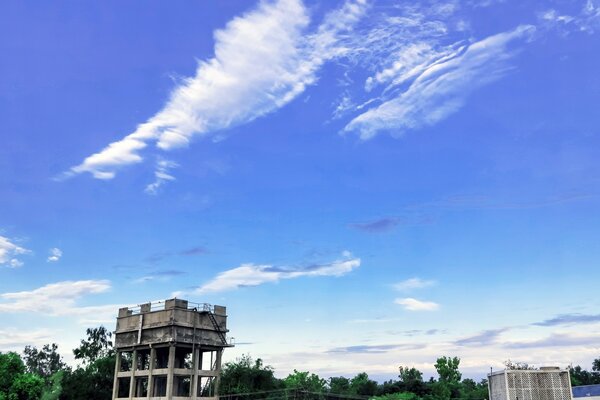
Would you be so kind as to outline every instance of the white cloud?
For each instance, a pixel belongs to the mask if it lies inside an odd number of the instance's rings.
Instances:
[[[62,252],[63,251],[58,248],[51,248],[50,250],[50,254],[47,259],[47,262],[55,262],[59,261],[63,254]]]
[[[436,302],[423,301],[412,298],[399,298],[395,300],[395,303],[403,306],[406,310],[411,311],[434,311],[439,309],[439,304],[435,303]]]
[[[400,93],[394,98],[356,117],[344,128],[344,132],[357,132],[362,140],[370,139],[382,131],[390,131],[396,136],[410,129],[417,129],[437,123],[462,107],[467,95],[475,89],[498,79],[511,69],[507,62],[515,53],[507,48],[513,40],[529,37],[535,29],[532,25],[523,25],[513,30],[492,36],[472,44],[462,52],[458,51],[440,61],[435,61],[421,72],[406,91]]]
[[[324,62],[343,53],[344,49],[337,46],[338,36],[358,20],[365,10],[365,0],[348,1],[341,9],[329,14],[313,35],[305,33],[311,19],[301,0],[281,0],[273,2],[262,1],[256,9],[230,21],[225,28],[214,33],[215,43],[214,58],[199,63],[195,76],[184,80],[180,86],[175,88],[163,109],[123,139],[113,143],[98,153],[92,155],[66,173],[66,176],[88,172],[98,179],[112,179],[119,167],[140,162],[144,159],[140,153],[152,141],[160,150],[167,150],[188,145],[193,135],[204,136],[214,132],[251,121],[282,107],[301,93],[316,80],[316,72]]]
[[[240,266],[220,273],[213,279],[200,287],[195,291],[199,294],[226,291],[251,286],[257,286],[266,283],[273,283],[285,279],[290,279],[302,277],[329,276],[339,277],[348,273],[360,266],[361,260],[357,258],[351,258],[351,254],[345,252],[344,259],[335,261],[328,264],[315,265],[303,268],[275,267],[271,265],[265,265],[243,264]]]
[[[408,291],[416,289],[424,288],[432,286],[436,284],[436,282],[432,280],[424,280],[420,278],[416,277],[415,278],[411,278],[404,281],[399,282],[393,285],[396,290],[403,291]]]
[[[30,291],[12,292],[0,294],[0,313],[10,313],[27,312],[38,313],[51,316],[92,316],[96,319],[115,314],[119,307],[118,305],[84,306],[77,305],[78,300],[87,295],[104,293],[110,289],[110,282],[106,280],[84,280],[80,281],[64,281],[46,285]]]
[[[543,12],[538,15],[541,21],[541,24],[547,27],[560,29],[562,33],[567,34],[573,31],[580,31],[592,34],[600,27],[600,1],[596,0],[587,0],[581,11],[578,14],[572,15],[563,14],[554,9],[549,9]]]
[[[39,330],[27,330],[25,331],[21,329],[10,328],[8,329],[0,329],[0,351],[20,351],[24,346],[34,344],[38,345],[53,342],[53,339],[50,333],[47,329]]]
[[[3,236],[0,236],[0,267],[3,266],[11,268],[17,268],[22,266],[23,262],[16,257],[31,252],[26,249],[15,244],[13,240]]]
[[[175,180],[175,177],[171,175],[169,170],[178,167],[178,164],[172,161],[162,159],[158,159],[155,170],[155,180],[153,183],[146,185],[145,191],[147,194],[156,195],[160,187],[164,185],[166,182]]]

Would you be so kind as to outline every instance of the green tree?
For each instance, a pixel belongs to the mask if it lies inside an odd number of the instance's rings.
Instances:
[[[372,397],[370,400],[418,400],[419,398],[416,394],[408,392],[399,392],[397,393],[391,393],[379,396]]]
[[[89,364],[81,368],[78,368],[74,371],[66,371],[62,380],[62,391],[59,397],[60,400],[110,400],[112,397],[112,390],[115,362],[115,355],[109,355],[101,358],[98,358]]]
[[[376,394],[377,388],[377,382],[370,380],[367,373],[361,372],[350,380],[350,393],[359,395],[372,396]]]
[[[592,370],[596,376],[596,380],[599,381],[600,381],[600,358],[597,358],[596,360],[595,358],[592,364]]]
[[[399,366],[400,391],[405,392],[410,392],[415,394],[418,396],[422,396],[428,392],[427,388],[423,380],[422,373],[414,367],[407,367]]]
[[[473,380],[467,378],[462,381],[459,390],[461,399],[472,400],[477,400],[486,399],[489,397],[487,379],[484,379],[477,383]]]
[[[316,392],[320,393],[325,392],[326,386],[326,381],[315,374],[307,371],[304,372],[298,371],[294,369],[293,373],[288,375],[283,381],[285,387],[289,389],[294,389],[311,392]]]
[[[444,356],[437,359],[437,360],[434,366],[439,376],[439,380],[445,382],[459,382],[462,376],[458,369],[460,362],[460,358],[456,357],[448,357]]]
[[[571,386],[576,386],[596,384],[600,384],[600,372],[597,367],[600,367],[600,359],[596,359],[593,363],[591,372],[584,369],[580,366],[570,367],[569,369],[571,381]]]
[[[32,374],[36,374],[44,378],[48,378],[53,374],[67,367],[58,352],[58,348],[57,344],[53,343],[44,345],[40,351],[35,346],[26,346],[23,353],[23,357],[27,371]]]
[[[16,378],[25,372],[25,366],[20,356],[16,352],[2,353],[0,351],[0,399],[7,400],[11,388]]]
[[[73,351],[75,358],[83,362],[83,366],[73,371],[66,370],[62,378],[61,385],[61,392],[59,396],[59,400],[110,400],[112,397],[112,390],[115,362],[115,356],[111,341],[112,333],[102,326],[97,328],[90,328],[86,330],[87,338],[81,341],[80,346]]]
[[[272,366],[264,366],[260,358],[253,360],[250,355],[243,355],[234,362],[229,362],[224,365],[221,372],[220,391],[222,395],[239,394],[270,391],[280,388],[279,380],[274,377],[274,372]]]
[[[335,394],[350,394],[350,381],[348,378],[340,376],[341,377],[330,377],[328,382],[329,392]]]
[[[459,387],[462,376],[458,368],[461,360],[457,357],[448,357],[444,356],[437,359],[437,360],[434,366],[439,376],[439,380],[431,385],[431,393],[439,399],[447,399],[460,397]]]
[[[80,360],[85,364],[89,364],[100,358],[112,356],[114,352],[112,340],[112,333],[103,326],[96,328],[88,328],[86,331],[87,339],[82,339],[79,347],[73,350],[74,358]]]
[[[42,395],[41,400],[58,400],[62,392],[62,384],[65,372],[66,371],[58,371],[48,378],[48,382],[44,391]]]
[[[11,386],[8,397],[8,400],[39,400],[44,389],[45,383],[43,378],[37,375],[29,373],[25,373],[16,376]]]

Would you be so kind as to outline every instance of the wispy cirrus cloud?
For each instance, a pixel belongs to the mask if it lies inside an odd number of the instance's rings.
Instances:
[[[354,258],[346,251],[343,258],[326,264],[319,264],[302,267],[295,267],[247,264],[219,273],[216,277],[196,289],[196,293],[202,294],[226,291],[247,287],[258,286],[267,283],[275,283],[283,280],[304,277],[309,277],[328,276],[339,277],[344,275],[359,267],[361,263],[360,258]]]
[[[583,324],[600,323],[600,314],[584,314],[574,313],[572,314],[562,314],[555,317],[538,322],[533,323],[532,325],[549,327],[563,325],[576,325]]]
[[[50,249],[48,259],[47,257],[47,262],[55,262],[59,261],[63,254],[62,250],[58,248],[55,247]]]
[[[148,194],[152,195],[156,195],[161,187],[167,182],[172,181],[176,179],[170,172],[171,169],[178,167],[178,164],[172,161],[164,159],[159,159],[156,164],[155,171],[155,181],[147,185],[144,191]]]
[[[355,223],[350,224],[350,227],[366,232],[371,233],[377,233],[386,232],[391,230],[402,223],[402,219],[398,217],[385,217],[365,222]]]
[[[184,275],[187,273],[185,271],[177,270],[160,270],[151,273],[147,275],[141,277],[134,280],[134,283],[144,283],[157,280],[161,281],[165,281],[169,280],[174,277]]]
[[[553,8],[545,10],[538,15],[542,25],[548,28],[558,28],[565,34],[580,31],[592,34],[598,29],[600,29],[600,1],[596,0],[587,0],[583,6],[579,13],[571,15],[563,13]]]
[[[396,304],[403,306],[404,309],[410,311],[435,311],[439,309],[439,304],[434,302],[428,301],[419,300],[414,298],[399,298],[395,300]]]
[[[600,340],[600,335],[583,335],[577,334],[557,333],[544,338],[527,341],[517,341],[507,342],[502,344],[503,348],[516,349],[543,348],[583,346],[592,346],[597,347]]]
[[[414,130],[437,123],[462,107],[468,95],[475,89],[495,81],[507,73],[512,68],[509,62],[516,52],[511,47],[516,42],[520,43],[530,37],[535,30],[533,25],[522,25],[513,30],[494,35],[465,47],[460,47],[437,59],[422,70],[405,91],[399,91],[398,95],[367,111],[354,118],[344,129],[345,133],[353,132],[358,134],[361,139],[366,140],[386,131],[398,136],[409,130]],[[400,75],[402,82],[407,80]]]
[[[414,277],[397,283],[393,285],[394,289],[401,291],[407,291],[424,288],[434,286],[436,283],[436,281],[430,280],[426,280],[416,277]]]
[[[19,256],[26,254],[30,252],[29,250],[16,244],[14,240],[0,235],[0,267],[5,266],[3,267],[16,268],[21,267],[24,263],[20,260]]]
[[[501,328],[495,329],[485,330],[475,335],[456,340],[453,344],[460,346],[483,346],[492,344],[497,341],[501,334],[509,330],[509,328]]]
[[[318,69],[328,60],[343,53],[345,48],[338,46],[338,37],[360,19],[366,8],[365,0],[349,1],[340,9],[329,14],[313,33],[307,31],[310,21],[309,13],[301,0],[280,0],[276,1],[263,1],[253,10],[233,19],[222,29],[214,33],[215,45],[213,58],[200,62],[195,75],[186,79],[174,90],[164,108],[145,122],[140,124],[135,131],[85,159],[82,163],[71,168],[64,176],[69,176],[88,172],[98,179],[112,179],[120,167],[142,162],[144,158],[141,152],[153,143],[160,150],[167,150],[188,145],[194,136],[202,137],[224,129],[249,122],[282,107],[303,92],[307,86],[315,82]]]
[[[194,256],[206,254],[208,253],[208,249],[203,246],[195,246],[183,249],[179,251],[168,251],[158,252],[151,255],[145,258],[145,261],[152,263],[156,263],[161,261],[168,257],[177,256]]]
[[[387,353],[391,351],[402,350],[414,350],[421,349],[427,346],[423,344],[414,344],[410,343],[408,344],[393,344],[371,345],[357,345],[341,347],[338,347],[328,350],[327,353],[346,354],[364,353],[369,354],[374,354]]]

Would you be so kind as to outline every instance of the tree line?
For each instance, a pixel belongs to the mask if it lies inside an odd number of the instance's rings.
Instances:
[[[414,367],[402,366],[398,367],[398,377],[381,383],[371,380],[366,372],[362,372],[351,378],[341,376],[324,379],[311,372],[295,370],[284,379],[276,378],[274,368],[264,364],[260,358],[254,359],[248,355],[244,355],[236,360],[223,365],[220,382],[220,393],[223,400],[305,400],[309,399],[330,400],[348,399],[395,400],[482,400],[488,398],[487,380],[475,381],[469,378],[463,379],[459,369],[460,359],[456,357],[439,357],[434,365],[438,378],[423,379],[423,373]],[[66,364],[60,355],[56,344],[47,344],[40,348],[26,346],[21,354],[14,352],[0,353],[0,400],[111,400],[115,361],[111,332],[103,327],[86,329],[87,336],[73,352],[74,357],[80,364],[74,368]],[[570,368],[572,386],[600,384],[600,358],[594,360],[590,372],[577,365]],[[513,363],[509,360],[505,364],[507,369],[532,369],[528,364]]]

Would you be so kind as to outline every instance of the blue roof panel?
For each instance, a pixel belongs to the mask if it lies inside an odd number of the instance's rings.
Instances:
[[[595,384],[597,385],[589,385],[572,387],[573,397],[576,398],[581,398],[595,396],[600,396],[600,384]]]

